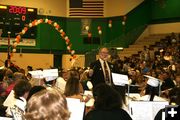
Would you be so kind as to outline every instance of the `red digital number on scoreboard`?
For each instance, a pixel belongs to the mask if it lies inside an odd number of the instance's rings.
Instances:
[[[9,6],[9,13],[16,14],[26,14],[26,7],[21,7],[13,6]]]

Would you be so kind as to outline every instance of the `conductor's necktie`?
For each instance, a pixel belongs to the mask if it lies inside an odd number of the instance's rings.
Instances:
[[[105,80],[106,84],[111,85],[111,81],[110,80],[108,68],[105,61],[104,62],[103,64],[104,66]]]

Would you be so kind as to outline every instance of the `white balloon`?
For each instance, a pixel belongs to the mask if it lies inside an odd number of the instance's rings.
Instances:
[[[76,52],[73,50],[72,49],[71,54],[74,54]]]
[[[29,23],[29,27],[32,27],[32,23]]]
[[[61,29],[60,32],[61,34],[63,31],[63,29]]]
[[[109,23],[108,25],[110,29],[112,26],[113,25]]]
[[[37,23],[40,24],[41,22],[41,20],[38,20]]]
[[[48,21],[47,17],[45,20],[45,23],[49,22]]]
[[[25,34],[25,30],[22,30],[22,34]]]
[[[98,32],[101,36],[102,32],[100,29]]]
[[[58,26],[57,25],[56,21],[54,24],[54,27]]]
[[[15,53],[16,51],[16,49],[11,50]]]
[[[65,39],[66,41],[68,38],[68,36],[66,36]]]
[[[89,30],[89,26],[87,26],[84,28],[88,31]]]
[[[71,47],[67,46],[67,50],[70,50],[70,48]]]

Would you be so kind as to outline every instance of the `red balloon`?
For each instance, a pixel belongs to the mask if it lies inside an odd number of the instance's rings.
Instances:
[[[92,37],[92,33],[88,32],[88,36],[89,38]]]
[[[123,21],[126,21],[127,17],[125,16],[123,16]]]
[[[112,20],[109,20],[109,24],[112,24]]]
[[[99,27],[96,29],[101,30],[101,26],[97,26]]]

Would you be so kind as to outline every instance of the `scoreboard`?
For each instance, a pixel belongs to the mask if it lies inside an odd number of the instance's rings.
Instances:
[[[8,32],[11,32],[10,36],[12,37],[16,37],[19,32],[21,32],[24,27],[37,18],[37,8],[32,8],[20,6],[8,5],[1,5],[0,3],[0,27],[1,37],[8,37]],[[27,31],[26,34],[23,35],[23,38],[29,38],[34,39],[36,38],[36,34],[37,28],[35,27],[33,27]]]

